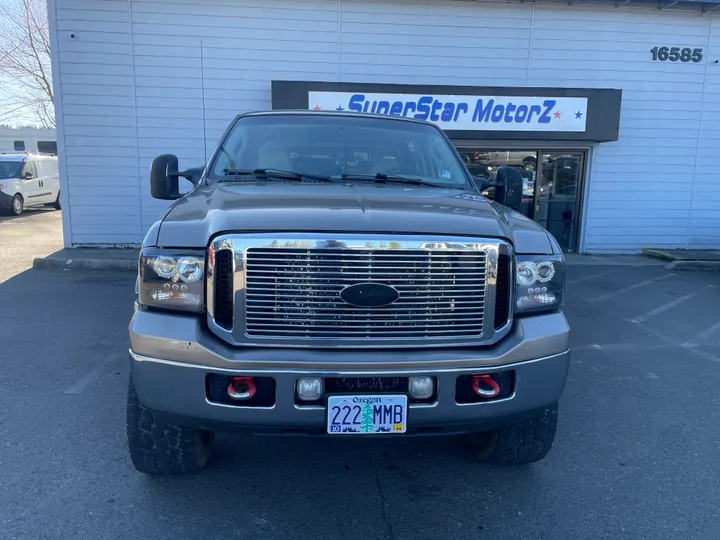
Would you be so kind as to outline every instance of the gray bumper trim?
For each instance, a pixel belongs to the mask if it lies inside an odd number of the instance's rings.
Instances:
[[[155,359],[133,354],[131,365],[133,380],[141,403],[152,410],[184,419],[184,425],[208,428],[220,424],[257,432],[323,433],[326,420],[326,408],[314,406],[306,407],[296,405],[294,401],[295,384],[299,375],[333,376],[356,375],[359,373],[345,370],[328,372],[298,369],[284,371],[235,369],[238,374],[262,374],[276,379],[276,404],[268,408],[236,407],[209,402],[206,396],[205,378],[208,373],[233,371]],[[365,375],[407,376],[416,373],[432,374],[437,378],[438,392],[437,400],[434,404],[410,405],[408,420],[410,429],[444,428],[450,426],[474,426],[506,418],[515,418],[550,405],[558,401],[564,389],[569,365],[570,353],[566,352],[500,367],[397,371],[379,370]],[[481,373],[500,370],[513,369],[515,373],[515,392],[507,398],[491,402],[470,404],[457,404],[455,398],[457,376],[468,372]],[[472,428],[458,428],[459,433]]]
[[[341,350],[323,349],[234,347],[224,342],[208,330],[203,317],[136,309],[130,325],[130,349],[137,355],[199,366],[209,369],[236,370],[268,370],[272,371],[297,370],[317,370],[325,372],[376,372],[461,369],[508,365],[558,354],[569,349],[569,326],[563,314],[558,312],[515,319],[512,330],[501,342],[489,347],[449,347],[441,349],[345,349]]]

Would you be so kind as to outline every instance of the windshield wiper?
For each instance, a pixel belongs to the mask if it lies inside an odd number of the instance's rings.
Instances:
[[[309,179],[324,182],[333,182],[330,177],[318,175],[273,169],[266,169],[261,168],[257,169],[223,169],[224,174],[228,176],[253,176],[257,178],[273,178],[300,181],[304,179]],[[219,180],[227,182],[232,180]]]
[[[369,180],[378,183],[402,183],[416,185],[436,187],[450,189],[465,189],[460,186],[440,184],[425,181],[421,179],[396,175],[389,175],[382,173],[377,173],[375,174],[344,174],[340,176],[344,180]]]

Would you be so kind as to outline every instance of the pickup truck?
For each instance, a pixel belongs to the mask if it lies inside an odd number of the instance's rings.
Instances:
[[[516,169],[501,168],[494,182],[495,201],[482,196],[490,181],[472,176],[445,133],[433,123],[391,116],[325,111],[276,111],[242,114],[232,122],[204,168],[180,171],[175,155],[157,156],[150,167],[151,196],[174,202],[147,234],[140,255],[135,308],[129,329],[131,374],[128,388],[127,431],[130,456],[137,471],[155,475],[198,472],[208,462],[217,430],[252,434],[393,437],[464,434],[474,455],[483,462],[519,465],[543,459],[552,446],[569,363],[569,326],[562,312],[565,266],[560,246],[549,233],[517,211],[522,195],[522,177]],[[180,194],[180,177],[193,183],[189,193]]]

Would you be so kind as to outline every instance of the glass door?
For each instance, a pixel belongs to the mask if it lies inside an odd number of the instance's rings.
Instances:
[[[567,151],[547,152],[543,151],[541,155],[536,193],[534,219],[555,237],[563,250],[569,252],[576,251],[578,237],[581,185],[581,181],[584,169],[585,151]]]
[[[507,166],[518,169],[523,177],[523,198],[520,211],[530,218],[534,218],[535,206],[534,201],[538,151],[532,150],[509,151],[505,150],[478,150],[458,149],[472,175],[490,180],[494,180],[498,167]],[[491,187],[489,195],[493,195]]]
[[[529,150],[482,148],[458,145],[458,150],[472,175],[494,180],[499,167],[506,166],[518,169],[523,177],[523,198],[520,211],[537,222],[553,234],[565,252],[574,252],[577,248],[580,210],[586,151],[582,150],[553,151],[529,149]],[[494,187],[485,193],[492,199]]]

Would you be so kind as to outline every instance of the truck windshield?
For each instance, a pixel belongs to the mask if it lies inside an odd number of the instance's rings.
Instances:
[[[222,144],[211,168],[211,179],[217,181],[252,181],[252,171],[281,171],[305,175],[341,181],[388,180],[402,181],[405,177],[413,183],[460,188],[468,186],[467,175],[455,151],[439,129],[431,125],[389,119],[316,114],[288,115],[263,115],[242,117],[235,124]],[[281,176],[260,175],[263,181]]]
[[[6,179],[19,178],[23,166],[23,162],[11,161],[0,161],[0,179]]]

